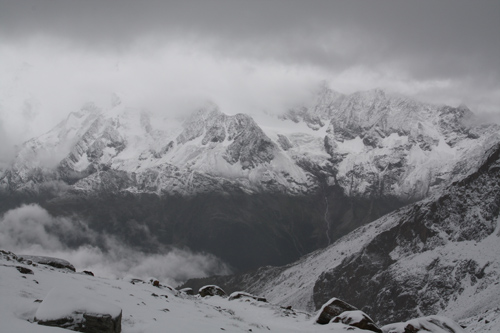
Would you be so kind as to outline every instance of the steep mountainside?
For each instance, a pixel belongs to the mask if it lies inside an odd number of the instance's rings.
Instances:
[[[264,295],[272,301],[310,310],[317,309],[330,297],[338,297],[368,312],[379,322],[406,320],[416,315],[443,314],[474,328],[474,332],[483,332],[500,307],[500,204],[500,144],[491,148],[479,162],[480,166],[476,171],[449,186],[443,193],[398,210],[354,231],[328,247],[301,258],[298,262],[284,267],[265,267],[253,272],[237,276],[216,278],[215,282],[230,290],[236,287]],[[195,285],[198,281],[191,281],[186,285]]]

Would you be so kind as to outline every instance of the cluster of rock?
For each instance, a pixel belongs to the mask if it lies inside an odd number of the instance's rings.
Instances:
[[[384,333],[416,333],[420,332],[451,333],[456,333],[465,332],[462,327],[457,324],[451,320],[445,317],[439,316],[428,316],[415,319],[413,319],[403,323],[396,323],[383,326],[382,329]]]
[[[41,325],[62,328],[80,332],[95,333],[121,333],[122,309],[116,305],[100,299],[95,299],[88,296],[63,287],[55,287],[41,300],[35,300],[39,305],[33,321]],[[459,325],[444,317],[436,316],[423,317],[400,323],[394,323],[380,327],[367,314],[348,303],[337,298],[332,298],[323,305],[314,320],[315,324],[323,325],[337,323],[364,330],[380,333],[416,333],[420,332],[443,333],[461,333],[465,332]],[[216,297],[223,297],[230,301],[238,300],[248,302],[261,302],[259,306],[276,307],[267,303],[266,298],[241,291],[236,291],[228,295],[221,287],[211,284],[199,288],[197,297],[191,288],[185,288],[177,290],[170,286],[161,284],[159,280],[153,279],[146,281],[138,279],[131,279],[130,284],[148,284],[160,289],[169,289],[175,297],[191,298]],[[67,273],[73,273],[72,265],[66,261],[54,258],[27,256],[18,256],[11,252],[0,250],[0,256],[8,261],[15,261],[15,265],[5,265],[14,267],[22,274],[34,274],[33,270],[29,269],[26,265],[47,265],[48,261],[56,264],[56,268]],[[283,316],[296,316],[296,312],[290,307],[281,307]],[[158,295],[153,292],[152,297],[169,297],[166,295]],[[91,271],[80,274],[92,275]],[[53,270],[55,268],[49,267],[45,269]]]
[[[465,333],[462,327],[446,317],[438,316],[430,316],[413,319],[406,322],[389,324],[379,328],[375,323],[368,315],[349,304],[337,298],[333,298],[322,306],[316,318],[316,323],[321,324],[340,323],[360,329],[367,330],[379,333],[416,333],[420,332],[443,333]]]
[[[35,267],[39,264],[49,266],[60,269],[70,270],[71,271],[76,272],[75,268],[72,264],[65,260],[57,258],[43,256],[23,255],[17,255],[9,251],[0,250],[0,255],[8,261],[14,261],[26,265]],[[33,273],[30,269],[25,267],[20,266],[16,268],[22,273],[25,274],[33,274]],[[27,272],[31,271],[31,273]]]
[[[390,324],[380,327],[365,313],[352,305],[338,298],[332,298],[322,306],[314,320],[315,324],[326,325],[332,323],[339,323],[359,329],[380,333],[416,333],[420,332],[443,333],[466,333],[458,324],[447,318],[439,316],[429,316],[410,320],[406,322]],[[206,285],[199,289],[199,296],[204,297],[214,296],[227,297],[229,301],[239,299],[248,299],[263,302],[267,302],[266,298],[257,296],[246,292],[240,291],[234,292],[228,297],[225,291],[220,287],[216,285]],[[184,288],[180,292],[191,293],[192,288]],[[292,310],[291,306],[281,308],[285,310]]]
[[[258,296],[242,291],[236,291],[227,296],[226,292],[220,287],[216,285],[207,285],[199,288],[199,295],[202,297],[213,296],[228,297],[228,299],[230,301],[238,299],[252,299],[259,302],[267,302],[266,298]],[[192,292],[192,288],[185,288],[180,291],[188,290]]]
[[[316,323],[324,325],[332,322],[337,324],[338,322],[361,329],[368,330],[379,333],[383,332],[374,322],[370,317],[363,312],[357,309],[353,306],[337,298],[333,298],[325,303],[320,310],[316,319]]]

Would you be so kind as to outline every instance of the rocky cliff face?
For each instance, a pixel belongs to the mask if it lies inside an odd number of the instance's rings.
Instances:
[[[324,150],[328,153],[331,172],[329,176],[351,195],[372,196],[393,195],[410,200],[417,200],[440,190],[451,181],[458,179],[476,166],[472,163],[467,164],[463,161],[472,161],[468,157],[492,135],[496,135],[499,129],[494,126],[483,128],[466,125],[473,116],[472,112],[464,105],[456,108],[424,104],[407,98],[388,95],[380,90],[355,93],[347,96],[332,92],[326,87],[322,87],[317,98],[311,105],[292,110],[281,117],[296,122],[304,122],[315,131],[326,130],[323,137]],[[458,163],[462,165],[459,170],[455,167]]]

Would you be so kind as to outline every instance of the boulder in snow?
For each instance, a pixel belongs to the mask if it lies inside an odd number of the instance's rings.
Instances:
[[[16,266],[16,268],[20,273],[25,274],[32,274],[33,276],[34,272],[30,269],[25,267],[20,266]]]
[[[375,324],[371,318],[363,312],[359,310],[355,310],[351,311],[345,311],[333,319],[332,322],[338,323],[342,323],[351,326],[356,327],[360,329],[374,331],[372,332],[382,333],[382,330],[378,327]]]
[[[118,317],[114,318],[109,314],[104,314],[84,313],[83,318],[85,319],[84,324],[84,332],[91,333],[100,333],[102,332],[117,333],[121,332],[121,324],[122,314],[121,311]]]
[[[23,260],[29,260],[36,263],[62,269],[68,269],[74,272],[76,272],[75,268],[72,264],[67,261],[62,259],[49,257],[41,256],[21,255],[23,256],[18,257]]]
[[[263,302],[267,302],[267,300],[266,298],[253,295],[246,292],[241,291],[238,291],[234,292],[230,295],[228,300],[230,301],[235,299],[248,298],[254,299],[254,300]]]
[[[358,310],[353,306],[337,298],[332,298],[322,306],[320,310],[317,318],[315,323],[322,324],[328,324],[334,318],[346,311],[351,311]]]
[[[226,296],[226,295],[225,291],[221,288],[215,285],[206,285],[208,286],[204,286],[199,289],[199,293],[202,297],[211,296]]]
[[[40,325],[60,327],[77,331],[91,333],[117,333],[121,332],[121,326],[122,312],[121,308],[113,304],[103,301],[90,298],[68,289],[58,289],[54,288],[49,292],[40,305],[35,315],[35,319]]]
[[[386,325],[381,328],[384,333],[419,333],[417,332],[426,333],[465,333],[466,331],[459,325],[452,320],[448,318],[440,316],[432,315],[433,316],[422,317],[410,320],[406,322],[402,323],[395,323]]]

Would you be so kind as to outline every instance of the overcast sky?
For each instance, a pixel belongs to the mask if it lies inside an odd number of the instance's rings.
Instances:
[[[320,80],[326,80],[334,90],[345,93],[376,88],[407,95],[425,101],[455,105],[465,103],[475,112],[494,117],[498,116],[500,101],[500,1],[440,0],[405,1],[401,0],[299,1],[249,1],[79,0],[0,0],[0,139],[16,142],[48,129],[86,100],[107,101],[112,92],[118,92],[127,104],[166,112],[186,109],[204,99],[210,99],[219,104],[224,112],[231,113],[261,110],[278,111],[303,98]]]

